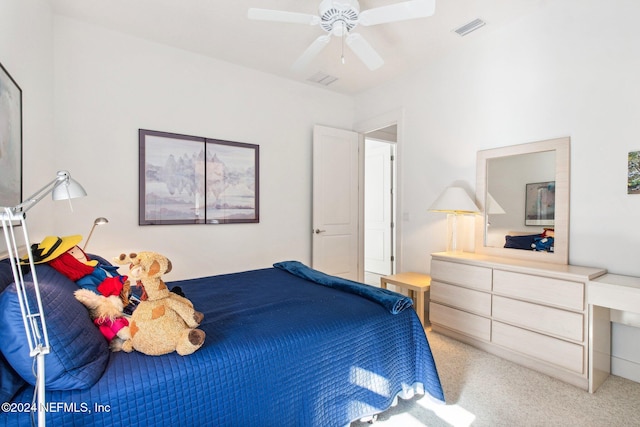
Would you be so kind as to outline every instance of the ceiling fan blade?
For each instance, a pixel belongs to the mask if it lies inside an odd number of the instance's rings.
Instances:
[[[361,61],[372,71],[379,68],[384,64],[384,60],[379,55],[365,39],[359,33],[351,33],[346,38],[346,43]]]
[[[292,66],[292,70],[299,71],[303,69],[310,63],[312,59],[320,53],[327,45],[330,40],[331,36],[330,34],[326,34],[321,36],[316,39],[312,43],[303,53],[296,61]]]
[[[366,10],[359,14],[359,25],[367,26],[426,17],[433,15],[435,11],[435,0],[413,0]]]
[[[292,23],[298,23],[311,25],[315,25],[320,22],[320,18],[315,15],[284,11],[266,9],[250,8],[248,11],[248,19],[279,22]]]

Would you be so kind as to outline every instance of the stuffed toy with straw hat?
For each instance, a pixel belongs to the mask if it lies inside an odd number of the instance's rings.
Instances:
[[[193,353],[203,345],[205,340],[205,332],[197,328],[203,319],[203,314],[195,310],[191,301],[169,290],[162,279],[163,274],[170,272],[172,268],[170,260],[164,256],[154,252],[140,252],[127,255],[122,254],[113,261],[118,265],[130,265],[129,277],[144,288],[142,300],[132,315],[129,330],[131,338],[123,343],[122,348],[125,352],[138,351],[148,355],[160,355],[170,353],[174,351],[183,356]]]
[[[83,288],[87,289],[106,296],[118,294],[126,307],[129,303],[128,297],[130,290],[126,282],[127,276],[121,276],[117,271],[119,267],[108,264],[103,264],[96,260],[90,260],[87,254],[77,245],[82,239],[81,234],[61,237],[53,236],[47,236],[39,243],[31,245],[34,264],[47,264]],[[28,264],[28,258],[23,256],[21,263]]]
[[[47,264],[83,288],[73,293],[77,300],[87,307],[91,318],[100,331],[111,344],[112,350],[117,351],[120,343],[129,338],[128,329],[128,321],[124,316],[123,308],[129,304],[130,287],[126,276],[122,276],[117,273],[118,267],[109,265],[101,264],[96,260],[89,260],[87,254],[77,245],[82,239],[81,234],[63,237],[47,236],[40,243],[31,245],[34,264]],[[28,263],[28,258],[24,258],[20,261],[24,264]]]

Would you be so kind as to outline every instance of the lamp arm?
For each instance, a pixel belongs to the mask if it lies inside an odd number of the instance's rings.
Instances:
[[[38,427],[46,426],[45,393],[45,367],[44,356],[50,352],[49,341],[38,280],[34,263],[33,254],[29,246],[30,241],[27,230],[26,217],[25,213],[51,192],[56,200],[55,190],[61,185],[66,185],[69,198],[87,194],[80,185],[71,180],[70,175],[67,171],[58,171],[56,178],[51,181],[21,203],[13,207],[1,207],[0,220],[7,248],[24,325],[31,356],[36,358],[36,386],[38,418]],[[32,279],[33,291],[35,295],[35,307],[28,303],[30,299],[20,264],[17,239],[14,230],[14,221],[19,221],[27,248],[27,253]],[[73,197],[70,193],[68,184],[74,184],[79,187],[80,193],[75,189]]]
[[[66,182],[69,182],[70,176],[69,172],[65,171],[59,171],[56,178],[51,181],[27,198],[21,203],[9,209],[13,212],[13,214],[25,213],[27,211],[55,189],[60,185]]]
[[[33,289],[35,296],[36,308],[29,304],[30,299],[26,289],[24,277],[21,269],[16,238],[14,231],[13,221],[19,220],[23,233],[25,242],[29,242],[25,214],[21,211],[18,216],[12,210],[16,209],[19,205],[15,208],[3,207],[3,213],[0,217],[13,275],[17,295],[30,352],[30,357],[36,357],[36,387],[34,401],[37,396],[38,427],[46,427],[45,394],[45,367],[44,356],[50,352],[48,336],[36,272],[31,251],[27,250],[30,268],[32,273]]]
[[[97,224],[95,222],[92,227],[85,243],[82,249],[84,251],[86,248],[92,235]]]

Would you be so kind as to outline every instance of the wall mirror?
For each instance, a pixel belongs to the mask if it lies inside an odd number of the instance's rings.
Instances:
[[[570,137],[568,137],[479,151],[477,157],[476,199],[483,213],[477,217],[475,247],[477,253],[527,260],[561,264],[568,264],[569,239]],[[553,232],[553,249],[544,246],[548,241],[537,240],[533,242],[539,250],[535,250],[531,247],[533,236],[539,236],[546,232],[546,236]]]

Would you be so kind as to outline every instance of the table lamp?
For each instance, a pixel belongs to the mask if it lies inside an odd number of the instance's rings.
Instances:
[[[463,249],[458,247],[458,237],[457,226],[458,216],[468,214],[476,214],[480,211],[464,189],[460,187],[448,187],[436,200],[429,209],[429,211],[446,213],[452,217],[452,223],[451,232],[449,239],[451,251],[456,252]]]
[[[88,236],[83,248],[82,248],[86,253],[86,250],[87,246],[96,226],[105,224],[109,222],[107,218],[101,217],[97,217],[94,221],[93,225]]]

